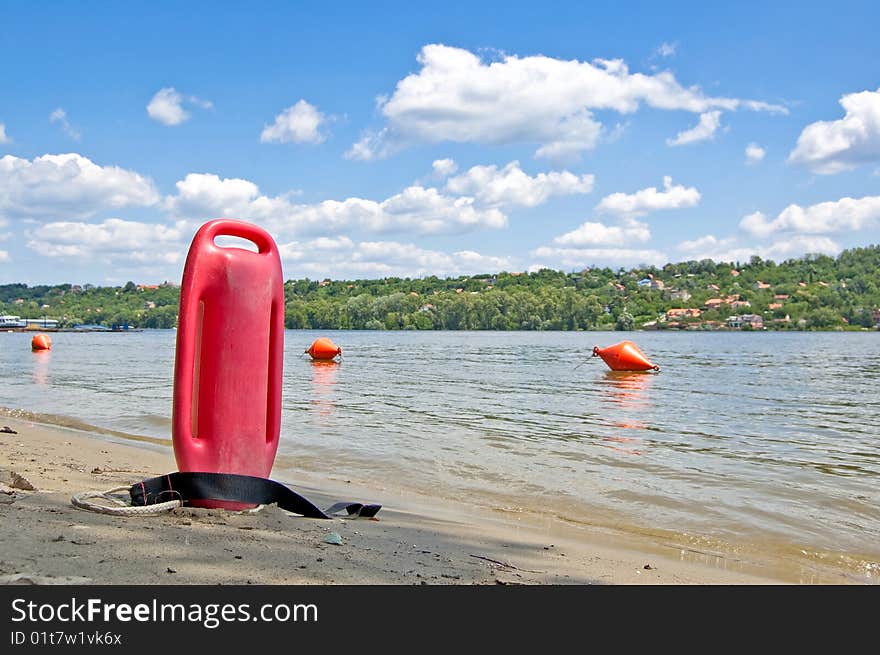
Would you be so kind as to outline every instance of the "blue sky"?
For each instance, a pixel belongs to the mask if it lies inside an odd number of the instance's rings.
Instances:
[[[875,31],[880,13],[875,3],[760,3],[715,7],[708,3],[450,3],[44,3],[0,3],[0,283],[150,283],[179,280],[190,239],[204,221],[226,215],[266,227],[278,244],[286,278],[368,278],[636,265],[701,258],[743,262],[752,255],[777,260],[880,242],[880,49]]]

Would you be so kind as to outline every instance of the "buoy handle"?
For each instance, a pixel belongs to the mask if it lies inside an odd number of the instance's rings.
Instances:
[[[599,347],[597,346],[595,346],[593,350],[593,352],[592,356],[594,357],[598,357],[599,355]]]

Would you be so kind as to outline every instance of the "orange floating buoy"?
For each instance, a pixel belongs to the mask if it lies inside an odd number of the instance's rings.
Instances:
[[[51,349],[51,340],[49,336],[41,333],[34,336],[31,341],[32,351],[47,351]]]
[[[333,341],[326,337],[322,337],[315,340],[308,349],[303,351],[311,356],[313,360],[325,361],[332,360],[337,356],[342,355],[342,349],[336,345]]]
[[[652,370],[659,371],[660,367],[652,363],[633,342],[627,340],[604,348],[594,347],[593,352],[593,357],[601,357],[606,364],[614,371],[641,371]]]

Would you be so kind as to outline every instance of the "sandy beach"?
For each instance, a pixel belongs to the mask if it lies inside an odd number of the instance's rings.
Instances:
[[[298,479],[297,483],[272,475],[323,507],[341,499],[383,503],[376,519],[305,519],[271,506],[244,513],[182,507],[156,516],[118,517],[81,510],[71,504],[71,495],[88,490],[106,490],[177,469],[170,445],[124,442],[101,435],[43,424],[24,418],[3,416],[0,422],[15,432],[0,432],[0,466],[6,482],[0,490],[0,581],[9,584],[335,584],[445,585],[450,584],[621,584],[625,585],[682,584],[773,584],[787,581],[737,570],[735,562],[693,561],[637,548],[610,534],[568,534],[562,526],[534,525],[513,517],[454,506],[440,499],[385,498],[379,490],[359,482],[324,478]],[[13,473],[26,479],[35,489],[26,491],[27,483],[12,484]],[[341,538],[339,546],[324,541],[333,532]]]

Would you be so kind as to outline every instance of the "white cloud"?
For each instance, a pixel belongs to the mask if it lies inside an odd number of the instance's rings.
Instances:
[[[625,246],[633,242],[647,242],[650,238],[650,230],[647,224],[631,219],[624,219],[623,224],[619,226],[610,226],[596,222],[586,222],[574,230],[554,238],[554,244],[573,247],[596,246]]]
[[[279,248],[287,276],[300,277],[344,279],[388,277],[422,277],[428,275],[442,276],[512,270],[512,261],[508,258],[483,255],[474,251],[466,250],[449,253],[421,248],[415,244],[392,241],[375,241],[355,242],[346,237],[339,237],[281,244]]]
[[[678,46],[678,42],[668,43],[669,42],[664,42],[656,49],[655,54],[663,58],[673,56],[676,52]]]
[[[598,212],[623,217],[639,217],[654,211],[695,207],[702,197],[695,187],[687,188],[681,185],[672,186],[672,180],[670,176],[664,176],[664,191],[658,191],[655,187],[651,187],[637,191],[633,194],[626,194],[619,192],[607,196],[600,201],[596,208]]]
[[[81,137],[80,131],[69,122],[65,110],[62,108],[56,108],[49,116],[49,123],[59,123],[65,133],[72,139],[76,141],[79,141]]]
[[[667,144],[671,146],[677,146],[689,144],[712,139],[720,126],[721,111],[715,110],[700,114],[699,121],[697,125],[690,129],[678,133],[674,139],[667,139]]]
[[[181,261],[187,249],[185,238],[191,236],[184,224],[166,225],[123,220],[112,217],[99,223],[68,221],[51,222],[41,225],[37,233],[26,233],[28,238],[27,246],[41,255],[52,258],[101,258],[107,261],[161,262],[171,264]]]
[[[156,92],[146,107],[148,115],[153,119],[167,126],[173,126],[181,124],[190,118],[191,114],[184,108],[184,104],[197,106],[208,109],[213,108],[212,101],[203,100],[195,96],[184,96],[172,87],[165,87]]]
[[[412,143],[449,141],[491,144],[538,143],[536,155],[544,157],[571,157],[596,146],[603,127],[591,112],[597,110],[610,110],[625,114],[634,113],[642,104],[664,110],[679,110],[702,114],[715,109],[731,111],[738,109],[787,113],[786,108],[758,101],[707,96],[697,87],[683,87],[668,70],[652,75],[631,72],[622,60],[567,61],[543,56],[525,56],[504,55],[500,60],[486,62],[467,50],[436,44],[423,46],[418,58],[421,69],[399,81],[390,98],[380,100],[379,108],[387,124],[377,132],[367,133],[346,155],[360,160],[385,156]]]
[[[692,240],[687,240],[680,243],[676,248],[681,252],[690,254],[723,249],[730,248],[736,243],[736,239],[733,237],[723,239],[719,239],[712,235],[708,235]],[[695,259],[702,259],[707,257],[700,256]]]
[[[490,206],[518,206],[533,207],[541,204],[554,195],[586,194],[592,191],[594,183],[594,176],[589,174],[579,176],[567,171],[540,173],[531,177],[522,170],[518,161],[512,161],[500,170],[494,165],[472,167],[466,172],[447,181],[446,190],[459,195],[472,195],[481,203]]]
[[[721,239],[708,235],[697,239],[680,243],[677,249],[685,254],[691,260],[711,259],[717,262],[746,262],[756,255],[764,259],[778,261],[817,253],[831,255],[837,255],[842,249],[837,243],[826,237],[797,235],[774,242],[755,245],[739,244],[735,236]]]
[[[301,98],[295,105],[285,109],[275,117],[275,122],[271,125],[264,127],[260,137],[260,142],[295,143],[311,143],[315,144],[323,142],[326,137],[319,129],[327,122],[326,116],[317,110],[317,108]]]
[[[820,174],[832,174],[853,168],[863,163],[880,161],[880,89],[844,95],[839,101],[846,112],[844,118],[834,121],[818,121],[805,127],[788,159],[790,163],[803,165]]]
[[[159,196],[151,180],[137,173],[114,166],[101,166],[76,153],[45,155],[29,160],[9,155],[0,158],[0,217],[15,218],[53,219],[61,215],[78,218],[88,217],[102,210],[136,206],[149,206],[158,202]]]
[[[839,200],[819,203],[805,208],[795,204],[788,205],[776,218],[771,220],[759,211],[744,217],[740,223],[740,227],[749,234],[758,237],[766,237],[774,233],[782,231],[807,234],[835,233],[867,229],[880,226],[880,196],[866,196],[859,199],[846,197]]]
[[[6,144],[11,143],[11,138],[7,135],[6,131],[6,127],[4,123],[0,122],[0,144]]]
[[[551,267],[557,269],[564,269],[581,268],[593,266],[635,266],[643,264],[661,266],[669,262],[665,254],[657,250],[621,248],[558,248],[543,246],[532,251],[531,255],[545,261],[551,260],[557,262]]]
[[[749,164],[755,164],[763,160],[766,154],[766,150],[757,144],[755,143],[749,143],[745,149],[746,162]]]
[[[458,167],[454,160],[447,158],[445,159],[441,159],[435,160],[432,164],[433,173],[435,178],[442,179],[447,177],[457,172]]]
[[[176,184],[178,194],[166,199],[166,207],[176,216],[199,219],[224,216],[260,222],[279,234],[289,235],[337,233],[342,230],[358,229],[376,233],[399,231],[421,234],[454,234],[479,229],[496,229],[506,227],[508,218],[496,208],[479,208],[472,197],[452,197],[441,194],[437,189],[414,185],[382,201],[377,201],[353,197],[342,201],[330,200],[312,204],[298,204],[291,201],[289,196],[263,196],[255,184],[243,179],[223,179],[211,174],[190,174]]]

